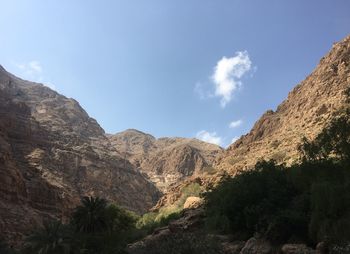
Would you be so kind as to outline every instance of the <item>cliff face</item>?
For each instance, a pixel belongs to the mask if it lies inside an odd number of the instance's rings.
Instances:
[[[273,159],[279,163],[284,163],[289,164],[299,159],[298,147],[301,143],[303,137],[312,139],[317,136],[320,132],[343,107],[346,103],[347,97],[345,90],[350,88],[350,35],[338,43],[334,44],[331,50],[326,56],[322,58],[315,70],[303,81],[299,84],[289,93],[288,98],[279,105],[276,111],[269,110],[256,122],[250,132],[239,139],[223,152],[218,155],[213,165],[217,172],[214,174],[201,174],[194,178],[190,178],[185,181],[171,187],[158,202],[154,209],[158,209],[164,206],[168,206],[177,201],[180,196],[181,189],[194,182],[198,183],[205,189],[210,189],[217,185],[223,178],[235,175],[238,170],[243,170],[253,168],[257,161],[263,159],[267,160]]]
[[[236,170],[245,169],[251,167],[261,158],[268,159],[274,159],[278,162],[290,163],[294,161],[298,158],[297,146],[300,144],[302,137],[313,139],[324,127],[342,106],[346,98],[344,91],[350,87],[350,35],[340,42],[335,44],[329,53],[321,59],[320,63],[312,73],[289,93],[288,98],[279,105],[276,111],[267,111],[255,124],[251,131],[247,134],[243,136],[228,148],[226,152],[217,160],[216,167],[227,171],[231,174],[235,174]]]
[[[117,203],[131,210],[139,212],[144,212],[153,206],[159,198],[160,194],[156,187],[148,180],[130,163],[124,160],[110,143],[103,130],[94,119],[90,118],[77,102],[58,94],[43,85],[22,80],[10,74],[0,67],[0,212],[0,235],[13,242],[18,241],[22,236],[45,219],[49,217],[66,218],[71,209],[77,205],[81,197],[85,195],[97,195]]]
[[[200,174],[207,170],[212,170],[211,167],[217,155],[221,153],[222,149],[218,146],[200,141],[196,139],[178,138],[163,138],[157,139],[150,135],[131,129],[114,135],[108,135],[112,144],[119,152],[124,153],[124,156],[153,182],[155,183],[158,188],[164,192],[168,190],[171,185],[183,181],[189,177],[195,176]]]

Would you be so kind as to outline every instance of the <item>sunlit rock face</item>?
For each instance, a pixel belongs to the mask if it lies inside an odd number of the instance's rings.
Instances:
[[[277,107],[276,111],[267,111],[255,124],[250,132],[243,136],[228,148],[218,159],[215,164],[217,168],[228,171],[231,174],[235,174],[238,170],[250,168],[260,159],[273,159],[280,163],[283,162],[289,164],[298,159],[298,153],[297,148],[301,141],[302,137],[313,138],[317,135],[344,104],[346,97],[344,90],[350,87],[350,35],[338,43],[334,44],[330,52],[320,60],[320,62],[314,71],[291,91],[286,99]]]
[[[104,131],[94,119],[90,118],[76,101],[63,96],[43,85],[22,80],[8,73],[1,66],[0,71],[0,219],[0,233],[2,237],[16,243],[35,226],[42,223],[47,218],[59,218],[66,219],[72,208],[78,204],[81,197],[85,195],[91,195],[100,196],[117,203],[129,209],[140,213],[146,211],[156,203],[160,195],[158,189],[130,163],[122,158],[117,150],[111,144]]]
[[[218,184],[223,178],[233,176],[240,170],[244,170],[253,168],[257,161],[263,159],[267,160],[272,159],[279,163],[291,164],[299,159],[298,147],[301,143],[303,137],[311,139],[317,136],[320,132],[338,113],[346,104],[347,96],[344,91],[350,88],[350,35],[338,43],[334,44],[329,53],[321,59],[319,64],[311,74],[291,91],[286,99],[277,107],[276,111],[270,110],[263,114],[260,119],[256,122],[250,132],[243,136],[221,153],[218,154],[213,164],[214,171],[213,174],[201,174],[172,186],[158,202],[154,209],[160,209],[161,207],[171,205],[177,201],[181,195],[181,190],[190,184],[195,182],[200,184],[204,190],[212,188]]]
[[[197,139],[181,138],[163,138],[157,139],[150,135],[133,129],[130,129],[123,132],[108,136],[113,146],[120,152],[124,153],[124,155],[129,161],[149,178],[161,191],[166,192],[174,184],[178,184],[190,177],[202,174],[206,170],[210,169],[215,159],[223,150],[219,146],[201,141]]]

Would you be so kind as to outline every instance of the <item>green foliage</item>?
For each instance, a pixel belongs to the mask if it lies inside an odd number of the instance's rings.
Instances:
[[[82,200],[82,205],[78,206],[73,213],[72,222],[77,231],[87,233],[94,233],[103,231],[108,229],[110,220],[109,215],[107,209],[107,201],[98,197],[84,197]]]
[[[136,223],[136,227],[141,230],[146,234],[151,233],[155,230],[154,229],[168,225],[171,221],[175,220],[181,217],[181,210],[174,210],[167,208],[163,208],[158,213],[152,212],[144,214]]]
[[[207,213],[210,220],[207,224],[210,228],[215,227],[225,231],[238,233],[239,232],[250,235],[256,232],[266,232],[271,226],[271,222],[278,216],[280,216],[281,211],[276,210],[276,206],[287,210],[290,198],[294,196],[295,191],[286,178],[286,171],[280,167],[275,165],[273,161],[269,162],[261,162],[256,165],[256,169],[248,171],[242,172],[235,177],[227,180],[218,187],[215,191],[208,193],[206,197],[207,203]]]
[[[331,122],[327,128],[318,135],[314,141],[310,141],[303,137],[302,144],[299,148],[302,154],[304,160],[312,161],[326,159],[330,157],[337,157],[347,162],[350,158],[350,124],[349,117],[350,111],[348,108],[345,112]]]
[[[0,253],[3,254],[13,254],[17,253],[16,251],[12,249],[1,239],[0,240]]]
[[[225,181],[217,188],[206,195],[207,225],[209,229],[229,233],[237,234],[242,238],[248,238],[257,232],[273,242],[278,243],[289,241],[316,243],[320,241],[325,241],[345,247],[350,241],[350,124],[347,114],[342,114],[332,121],[327,128],[318,135],[314,141],[304,139],[300,149],[302,153],[302,160],[300,164],[296,164],[289,167],[282,165],[277,166],[273,161],[258,163],[253,170],[241,172],[235,177]]]
[[[138,216],[131,212],[125,210],[113,204],[108,204],[106,200],[100,198],[86,197],[82,199],[82,204],[76,208],[72,216],[70,225],[64,225],[58,221],[53,221],[45,223],[43,227],[38,229],[26,239],[25,247],[25,253],[32,254],[43,254],[47,253],[54,254],[76,254],[80,253],[89,254],[95,254],[124,253],[124,249],[127,243],[138,237],[135,226]]]
[[[309,226],[311,237],[316,240],[319,241],[326,239],[339,242],[345,242],[349,240],[350,232],[350,183],[342,184],[323,182],[324,183],[313,184],[311,191],[311,208],[312,214]]]
[[[169,224],[169,222],[178,218],[181,216],[181,211],[183,210],[183,206],[185,202],[188,197],[193,196],[199,197],[201,192],[202,192],[201,187],[198,183],[191,183],[184,187],[181,191],[181,195],[179,199],[175,203],[171,205],[166,207],[162,207],[158,212],[150,212],[145,214],[138,220],[136,224],[137,228],[141,229],[147,232],[147,233],[151,233],[155,228],[161,227]]]
[[[52,221],[44,223],[43,228],[38,229],[35,231],[26,239],[25,250],[26,253],[53,254],[68,254],[73,253],[74,246],[73,234],[69,227],[63,224],[59,221]]]
[[[217,254],[222,253],[220,246],[215,240],[209,237],[204,233],[177,233],[159,240],[160,241],[152,242],[147,246],[146,245],[145,250],[149,252],[146,253],[159,254],[190,254],[188,253],[195,254]]]

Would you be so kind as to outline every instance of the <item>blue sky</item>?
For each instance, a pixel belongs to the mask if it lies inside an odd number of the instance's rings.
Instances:
[[[148,0],[102,1],[82,0],[38,1],[0,0],[1,13],[0,18],[0,64],[10,71],[23,78],[45,83],[65,95],[76,99],[91,116],[95,118],[108,133],[114,133],[130,128],[135,128],[158,137],[167,136],[197,137],[226,146],[235,138],[247,132],[262,113],[269,109],[274,109],[287,95],[289,91],[312,71],[322,56],[328,52],[334,42],[338,41],[350,33],[350,0],[293,0],[288,1],[276,0],[217,0]]]

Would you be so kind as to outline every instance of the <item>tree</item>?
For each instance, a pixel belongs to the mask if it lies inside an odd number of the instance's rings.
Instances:
[[[44,223],[43,227],[35,231],[26,239],[25,248],[28,253],[47,254],[67,254],[72,253],[72,236],[71,232],[68,227],[64,225],[58,221],[53,221]]]
[[[109,218],[107,211],[107,202],[105,199],[97,197],[84,197],[81,201],[82,205],[78,206],[74,211],[72,219],[72,223],[77,231],[87,233],[95,233],[104,231],[108,229],[109,225],[108,226]]]

